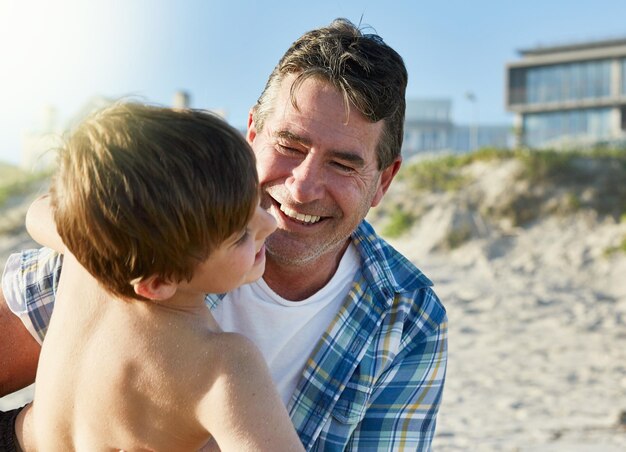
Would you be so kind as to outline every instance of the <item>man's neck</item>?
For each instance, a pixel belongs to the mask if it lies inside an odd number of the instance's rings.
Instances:
[[[300,265],[280,262],[273,258],[268,254],[263,278],[266,283],[272,290],[285,299],[292,301],[299,301],[304,300],[314,294],[326,285],[332,278],[335,274],[341,260],[350,242],[348,240],[345,245],[340,249],[320,256],[314,260]]]

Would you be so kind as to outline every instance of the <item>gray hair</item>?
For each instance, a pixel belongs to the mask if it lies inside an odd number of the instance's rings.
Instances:
[[[253,119],[258,131],[263,130],[265,121],[272,110],[280,85],[286,76],[294,74],[296,78],[291,88],[291,102],[296,109],[296,91],[306,79],[317,78],[329,82],[343,95],[347,112],[352,104],[364,117],[373,122],[384,121],[383,132],[377,149],[379,169],[387,168],[400,154],[403,139],[404,119],[406,105],[405,94],[408,77],[405,65],[400,55],[390,47],[377,34],[365,34],[347,19],[336,19],[330,25],[307,32],[291,45],[272,72],[262,93],[253,110]]]

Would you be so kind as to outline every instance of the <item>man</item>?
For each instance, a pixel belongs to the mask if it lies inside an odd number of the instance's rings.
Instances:
[[[400,167],[407,77],[403,59],[376,35],[364,35],[347,20],[337,20],[328,26],[306,33],[291,46],[271,74],[264,91],[249,115],[247,138],[255,152],[262,191],[262,205],[277,219],[278,229],[267,241],[267,264],[263,279],[222,296],[210,295],[207,300],[223,330],[242,332],[259,346],[306,450],[429,450],[434,434],[435,420],[441,400],[447,358],[447,322],[445,310],[422,273],[377,236],[364,218],[370,207],[378,205]],[[60,259],[55,256],[34,262],[8,263],[3,282],[5,300],[40,341],[44,339]],[[4,390],[14,390],[33,381],[39,348],[16,318],[0,302],[2,383]]]

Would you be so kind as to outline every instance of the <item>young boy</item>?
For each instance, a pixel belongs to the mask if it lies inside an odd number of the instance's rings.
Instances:
[[[107,450],[195,451],[211,440],[223,450],[304,450],[276,391],[260,351],[243,336],[222,332],[204,303],[205,293],[222,293],[261,277],[265,266],[264,239],[275,229],[275,220],[258,206],[258,185],[254,156],[241,134],[211,114],[191,110],[179,111],[136,104],[120,104],[103,111],[82,123],[60,151],[58,172],[53,181],[49,200],[57,231],[46,228],[46,199],[34,204],[26,222],[34,238],[52,246],[64,247],[64,259],[54,312],[40,356],[34,400],[26,425],[18,426],[18,439],[25,450]]]

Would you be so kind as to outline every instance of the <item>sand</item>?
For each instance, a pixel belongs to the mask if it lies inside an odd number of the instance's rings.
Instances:
[[[626,419],[619,420],[626,412],[626,258],[623,254],[605,255],[606,249],[617,245],[626,232],[626,225],[607,220],[600,222],[592,215],[582,214],[566,219],[550,218],[512,235],[475,240],[451,252],[429,252],[423,235],[392,241],[394,245],[434,280],[436,291],[447,307],[449,318],[449,364],[444,399],[438,419],[437,435],[433,445],[435,451],[626,451]],[[431,224],[433,237],[443,225]]]

